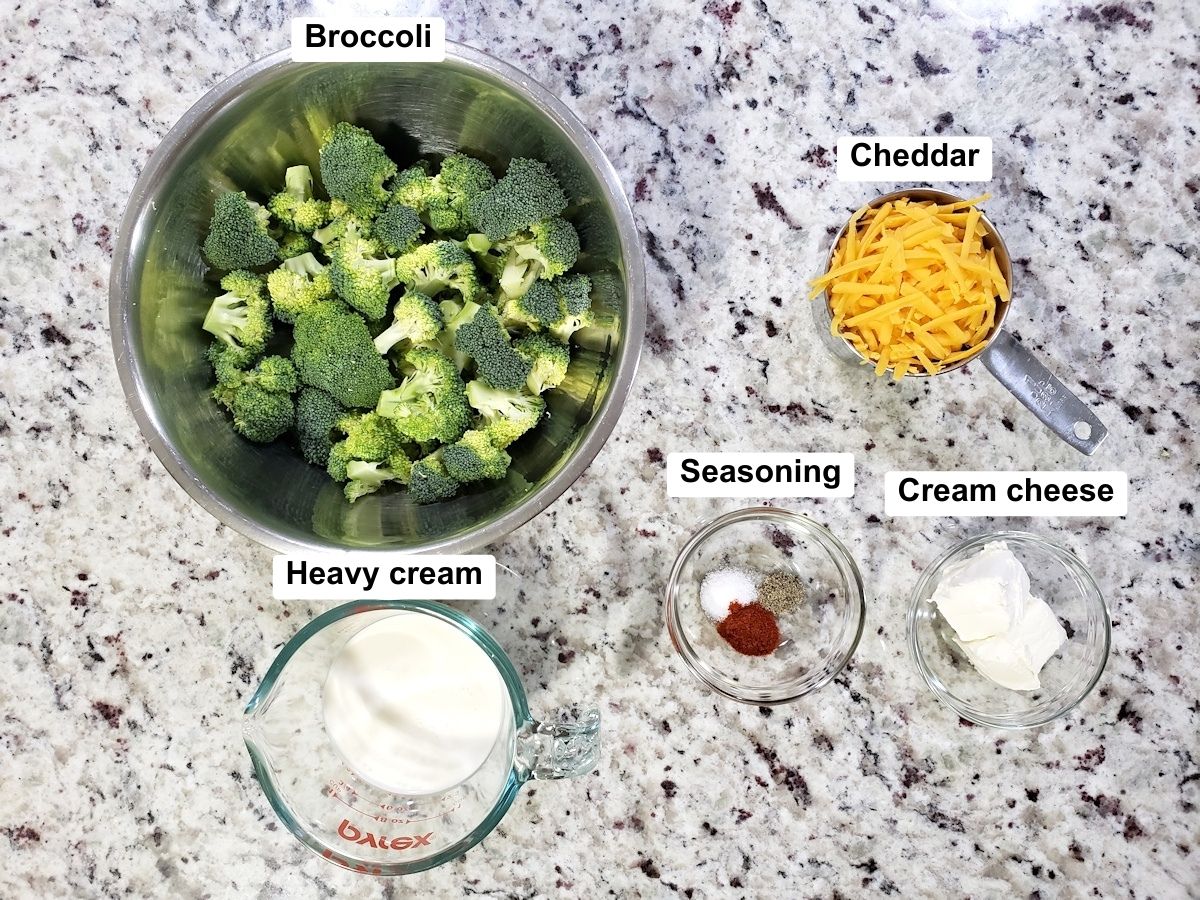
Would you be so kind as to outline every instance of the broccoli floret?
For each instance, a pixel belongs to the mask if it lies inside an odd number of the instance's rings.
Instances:
[[[273,391],[256,384],[246,384],[236,390],[232,400],[233,423],[236,430],[250,440],[260,443],[268,443],[275,440],[291,428],[294,422],[294,403],[290,394],[282,391]]]
[[[457,243],[450,241],[437,241],[420,247],[396,259],[396,276],[410,290],[433,296],[447,289],[456,291],[464,301],[474,301],[482,297],[484,290],[469,254]]]
[[[537,331],[549,327],[561,319],[563,314],[561,296],[551,282],[535,281],[523,294],[506,299],[500,309],[501,320],[506,327]]]
[[[388,481],[407,484],[411,475],[412,465],[406,456],[400,453],[396,459],[403,461],[402,468],[397,469],[379,462],[366,462],[358,460],[352,460],[347,463],[346,471],[347,481],[344,487],[344,495],[351,504],[361,497],[376,491]]]
[[[382,248],[374,240],[360,236],[355,228],[349,228],[333,247],[329,272],[334,291],[340,298],[373,321],[386,315],[390,292],[398,283],[396,261],[382,255]]]
[[[223,341],[214,340],[206,351],[206,356],[212,367],[218,388],[224,385],[237,386],[245,375],[245,370],[251,366],[259,355],[233,347]]]
[[[377,217],[373,225],[373,234],[389,255],[398,255],[409,252],[417,246],[425,227],[415,209],[393,202]]]
[[[444,323],[440,307],[427,295],[408,291],[396,303],[393,308],[393,324],[374,338],[374,343],[378,353],[385,354],[394,346],[404,340],[416,344],[434,340],[443,327]]]
[[[240,352],[245,364],[261,353],[273,333],[269,301],[263,295],[263,282],[258,276],[243,270],[234,270],[221,279],[220,286],[227,292],[214,299],[203,322],[202,328],[233,349]]]
[[[531,364],[511,347],[508,334],[493,309],[489,307],[480,309],[470,321],[458,327],[455,337],[455,347],[475,360],[478,374],[494,387],[505,389],[516,389],[525,383],[531,369]]]
[[[330,204],[330,219],[328,224],[314,231],[312,237],[317,243],[328,246],[332,244],[343,236],[348,230],[353,229],[359,237],[367,238],[371,237],[373,232],[373,224],[370,218],[357,215],[341,200],[333,200]]]
[[[595,324],[594,313],[589,309],[577,314],[569,314],[549,329],[549,334],[558,340],[564,343],[568,342],[571,336],[578,330]]]
[[[280,246],[269,232],[269,213],[266,208],[247,199],[245,192],[228,192],[216,200],[208,234],[203,246],[204,255],[217,268],[228,270],[244,269],[264,265],[275,259]]]
[[[580,273],[576,273],[554,278],[553,285],[558,292],[562,301],[564,314],[576,316],[590,309],[591,301],[591,280],[587,275]]]
[[[405,377],[397,388],[383,392],[378,399],[377,414],[392,421],[399,432],[414,441],[421,442],[436,440],[445,444],[457,440],[467,428],[468,412],[462,379],[453,362],[438,351],[425,347],[417,347],[408,351],[404,360]]]
[[[311,252],[287,260],[267,276],[267,285],[276,318],[286,323],[293,323],[297,316],[307,311],[317,304],[330,299],[333,295],[333,286],[327,267],[320,263]]]
[[[426,504],[452,498],[457,492],[460,485],[447,471],[441,457],[443,451],[439,450],[432,453],[413,464],[409,484],[410,497],[415,503]]]
[[[580,249],[578,233],[570,223],[558,216],[533,224],[529,230],[520,232],[511,239],[498,245],[498,249],[507,249],[507,255],[499,277],[501,288],[508,297],[520,297],[536,279],[551,279],[563,274],[576,262]]]
[[[470,361],[470,356],[456,347],[456,335],[459,328],[464,324],[471,321],[481,308],[479,304],[472,302],[459,302],[445,299],[439,305],[442,311],[445,326],[437,338],[438,346],[445,355],[453,360],[460,373]]]
[[[297,317],[293,333],[295,342],[292,357],[302,382],[325,390],[346,407],[374,408],[381,392],[395,386],[386,361],[376,351],[370,334],[362,317],[352,312],[342,312],[336,309],[318,308]]]
[[[239,367],[232,363],[236,355],[228,351],[210,353],[218,383],[213,390],[213,397],[226,408],[233,409],[236,396],[246,386],[256,386],[271,392],[292,394],[298,390],[299,386],[296,370],[293,364],[288,358],[280,356],[269,356],[262,359],[252,368]]]
[[[286,232],[278,239],[279,247],[277,254],[279,260],[284,261],[310,252],[313,248],[313,243],[310,236],[296,232]]]
[[[567,207],[567,199],[561,188],[545,164],[537,160],[518,158],[512,160],[505,175],[494,186],[471,199],[467,205],[468,221],[495,243],[543,220],[560,215]]]
[[[342,121],[324,134],[319,153],[320,171],[326,190],[331,197],[343,201],[354,214],[370,218],[382,208],[389,198],[389,192],[383,189],[383,183],[397,173],[397,167],[368,131]]]
[[[483,425],[483,430],[494,445],[499,448],[507,448],[511,443],[537,425],[545,409],[545,401],[539,396],[516,390],[499,390],[481,381],[477,380],[467,383],[465,391],[468,402],[480,415]]]
[[[436,184],[429,174],[427,164],[423,161],[399,172],[393,180],[391,186],[391,202],[408,207],[420,213],[424,213],[437,192]]]
[[[406,459],[403,448],[403,438],[390,421],[372,412],[345,415],[335,424],[335,430],[341,430],[347,437],[331,446],[328,456],[327,472],[334,480],[345,481],[354,477],[351,473],[357,463],[379,464]],[[347,499],[352,501],[362,494],[371,492],[363,489],[369,485],[365,484],[346,490]],[[372,479],[363,469],[364,474],[363,481],[368,482]]]
[[[347,414],[347,409],[327,392],[313,387],[304,387],[296,398],[296,432],[302,454],[308,463],[323,467],[327,465],[334,434],[337,430],[337,423]]]
[[[438,175],[432,179],[435,189],[426,209],[426,213],[430,226],[439,233],[460,235],[469,228],[467,209],[469,202],[495,185],[496,179],[486,164],[479,160],[460,153],[456,153],[444,158]]]
[[[293,231],[308,234],[327,223],[331,216],[329,202],[315,198],[313,194],[313,180],[310,168],[305,165],[288,167],[285,174],[285,187],[283,191],[274,195],[268,202],[269,211],[286,227]]]
[[[456,442],[445,447],[442,453],[442,460],[448,474],[460,483],[468,483],[481,480],[496,480],[504,477],[512,460],[506,451],[495,446],[484,431],[469,430]]]
[[[544,391],[558,386],[565,377],[570,360],[569,350],[566,345],[544,334],[531,334],[515,342],[513,346],[515,351],[530,362],[532,367],[525,386],[533,393],[539,394]]]

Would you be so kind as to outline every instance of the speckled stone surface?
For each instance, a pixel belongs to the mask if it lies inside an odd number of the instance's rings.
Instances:
[[[0,63],[0,194],[0,597],[0,896],[272,897],[478,894],[490,896],[1197,896],[1200,892],[1200,663],[1197,648],[1199,354],[1200,208],[1200,17],[1186,3],[1018,4],[768,3],[444,4],[449,35],[509,59],[562,96],[595,133],[632,197],[648,257],[650,324],[640,375],[618,429],[589,471],[543,516],[493,548],[500,560],[525,573],[525,596],[470,607],[517,661],[538,711],[589,697],[604,711],[605,751],[595,776],[526,789],[501,827],[461,861],[399,883],[361,879],[309,855],[277,825],[254,781],[239,735],[239,711],[280,645],[320,608],[270,600],[268,552],[218,524],[169,479],[139,434],[121,396],[108,337],[106,285],[117,223],[139,169],[166,131],[203,92],[247,62],[285,45],[291,5],[19,2],[6,7]],[[1096,408],[1113,433],[1090,461],[1056,442],[983,370],[894,388],[833,364],[818,347],[802,290],[831,232],[874,188],[836,183],[831,162],[837,134],[866,132],[992,135],[997,169],[987,210],[1003,229],[1016,262],[1019,298],[1011,326]],[[923,689],[905,650],[904,605],[919,570],[951,542],[990,527],[985,520],[886,519],[880,486],[889,468],[1123,468],[1132,481],[1128,518],[1005,522],[1063,540],[1090,564],[1112,607],[1113,652],[1101,685],[1069,719],[1032,733],[1005,734],[962,724]],[[867,631],[850,668],[818,695],[776,710],[734,706],[702,691],[675,658],[661,628],[664,575],[689,528],[735,501],[668,501],[661,455],[684,448],[843,450],[857,453],[859,488],[854,500],[787,503],[826,522],[858,556],[869,588]]]

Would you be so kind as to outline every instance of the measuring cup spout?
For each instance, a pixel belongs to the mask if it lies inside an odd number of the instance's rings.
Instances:
[[[579,777],[589,773],[596,765],[599,749],[600,711],[591,707],[579,717],[577,721],[562,723],[539,722],[531,719],[517,734],[515,767],[522,779],[554,779]]]

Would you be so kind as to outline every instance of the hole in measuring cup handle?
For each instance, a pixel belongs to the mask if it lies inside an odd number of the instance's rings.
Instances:
[[[588,708],[580,712],[574,708],[558,712],[557,721],[542,722],[531,719],[518,731],[514,765],[522,780],[573,778],[587,774],[595,767],[599,754],[600,726],[600,711],[595,708]]]

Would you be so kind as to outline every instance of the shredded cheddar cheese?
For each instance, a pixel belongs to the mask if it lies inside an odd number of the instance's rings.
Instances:
[[[996,317],[997,303],[1010,300],[1010,292],[992,248],[985,248],[977,203],[989,198],[984,196],[945,205],[903,198],[856,211],[836,247],[825,275],[812,281],[812,299],[828,291],[833,335],[846,339],[882,376],[890,370],[897,381],[912,371],[935,375],[944,367],[972,356],[985,346]]]

